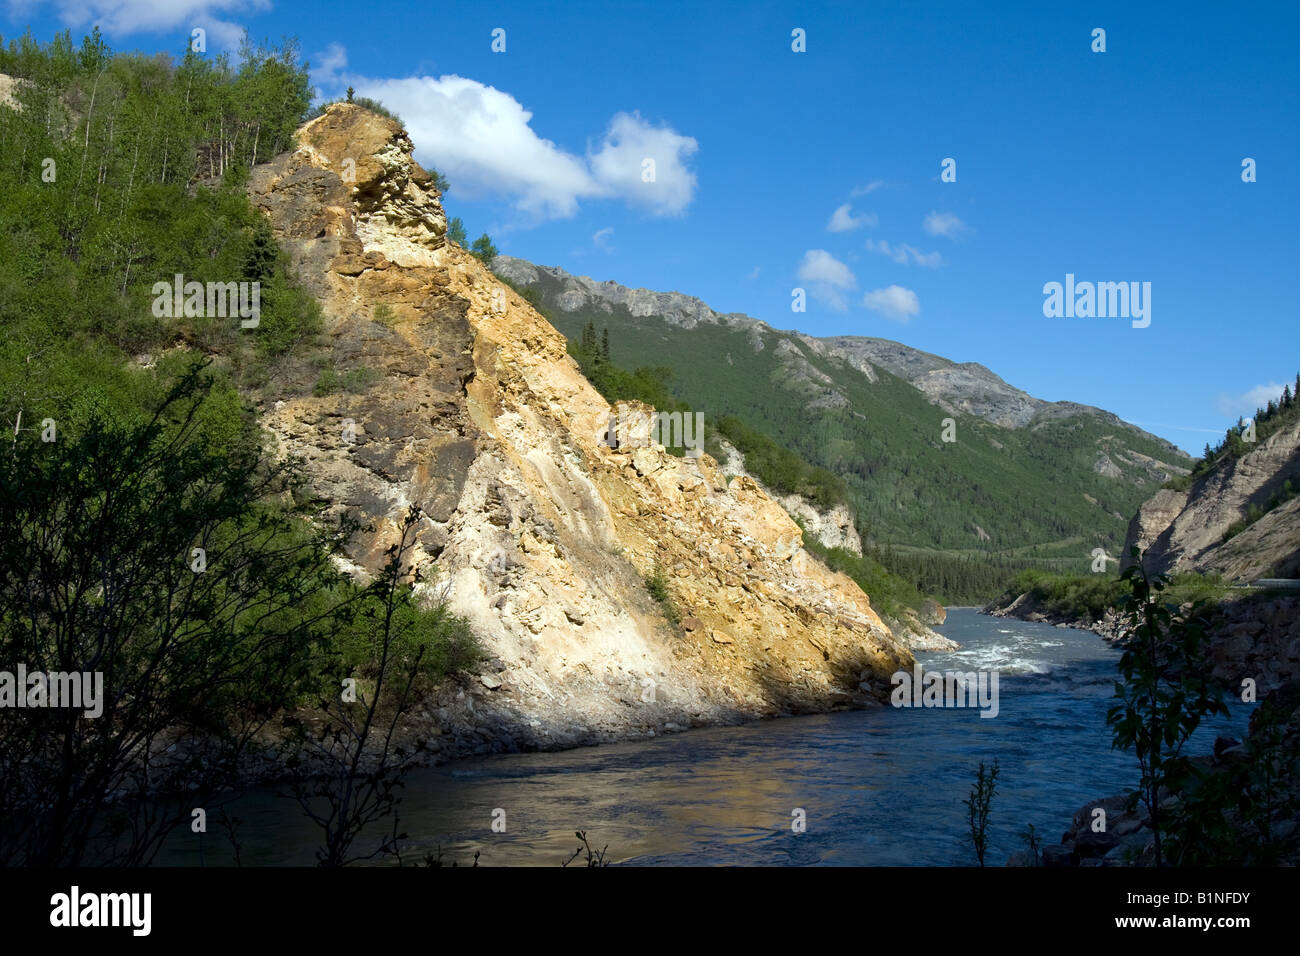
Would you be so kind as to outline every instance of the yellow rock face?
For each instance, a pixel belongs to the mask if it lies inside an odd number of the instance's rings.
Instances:
[[[265,408],[264,421],[286,451],[305,456],[319,493],[339,509],[362,514],[375,528],[351,544],[357,567],[375,569],[409,503],[420,503],[427,516],[417,551],[423,578],[447,584],[453,609],[469,618],[496,662],[491,675],[443,719],[488,722],[542,747],[788,712],[820,710],[886,699],[889,673],[912,666],[911,652],[897,642],[855,583],[817,563],[801,546],[801,532],[782,508],[745,476],[728,483],[711,457],[677,459],[656,447],[614,450],[605,444],[611,408],[579,372],[560,333],[476,259],[444,239],[445,216],[427,173],[411,159],[411,143],[399,125],[355,106],[337,105],[299,131],[299,149],[253,171],[249,189],[327,313],[333,363],[340,374],[362,367],[378,373],[364,393],[314,397],[305,382]],[[646,588],[645,577],[658,572],[685,626],[672,626]]]

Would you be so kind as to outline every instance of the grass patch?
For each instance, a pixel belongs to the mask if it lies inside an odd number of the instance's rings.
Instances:
[[[340,375],[333,366],[325,366],[312,392],[317,396],[324,396],[340,391],[357,394],[365,392],[368,388],[382,377],[382,373],[375,369],[364,367],[353,369]]]

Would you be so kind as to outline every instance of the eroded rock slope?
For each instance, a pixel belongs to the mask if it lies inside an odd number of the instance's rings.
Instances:
[[[410,503],[425,510],[415,557],[423,578],[447,584],[452,607],[470,619],[492,660],[476,678],[432,701],[422,714],[451,752],[569,745],[760,716],[864,704],[886,698],[889,673],[912,665],[911,651],[894,638],[857,585],[811,559],[791,518],[747,476],[727,480],[711,457],[677,459],[654,447],[612,450],[604,442],[610,407],[581,375],[555,329],[473,257],[445,239],[445,218],[432,180],[411,158],[411,143],[398,124],[358,107],[340,103],[299,130],[297,150],[253,171],[249,190],[325,311],[334,373],[370,383],[357,391],[318,396],[300,383],[263,409],[263,421],[285,452],[305,456],[318,495],[375,526],[354,540],[349,552],[359,569],[376,570]],[[674,627],[644,584],[659,569],[682,622]]]
[[[1130,523],[1125,549],[1125,560],[1132,545],[1146,552],[1148,566],[1162,572],[1214,572],[1233,579],[1300,576],[1300,498],[1293,498],[1268,510],[1238,533],[1228,534],[1245,523],[1251,506],[1261,509],[1276,501],[1286,482],[1300,488],[1300,422],[1295,422],[1270,435],[1242,457],[1225,460],[1185,490],[1162,489],[1142,506]]]

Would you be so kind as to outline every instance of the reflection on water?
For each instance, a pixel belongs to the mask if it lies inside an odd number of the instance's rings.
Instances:
[[[1049,843],[1058,840],[1072,812],[1088,800],[1134,787],[1138,775],[1133,757],[1112,750],[1104,713],[1111,699],[1117,653],[1091,632],[992,618],[964,609],[951,611],[941,632],[964,645],[958,652],[920,655],[928,670],[1000,670],[1000,712],[995,719],[980,719],[977,709],[882,709],[776,720],[562,752],[474,758],[415,773],[407,780],[400,827],[409,834],[407,859],[414,862],[440,844],[445,860],[466,864],[481,849],[480,865],[557,865],[577,848],[576,830],[584,829],[596,850],[608,844],[610,860],[635,864],[716,864],[967,865],[973,863],[964,806],[979,761],[999,758],[1001,770],[990,825],[989,862],[999,864],[1022,845],[1019,835],[1030,822]],[[249,795],[237,805],[244,864],[311,864],[317,833],[293,804],[269,790]],[[1231,718],[1201,729],[1191,752],[1208,751],[1216,732],[1244,732],[1248,705],[1237,705]],[[192,834],[173,840],[157,862],[197,865],[200,856]],[[228,863],[231,854],[216,832],[208,832],[203,856],[207,863]],[[792,812],[806,812],[806,832],[791,832]],[[505,810],[506,833],[491,830],[495,809]]]

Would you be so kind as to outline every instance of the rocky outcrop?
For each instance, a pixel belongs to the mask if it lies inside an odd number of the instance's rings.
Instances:
[[[589,305],[610,312],[617,305],[625,306],[633,316],[658,315],[683,328],[692,328],[700,322],[727,319],[759,325],[763,324],[741,314],[721,315],[697,298],[674,292],[656,292],[644,289],[631,289],[611,280],[599,282],[584,276],[574,276],[561,269],[536,265],[510,256],[500,255],[492,261],[493,272],[519,284],[532,285],[545,276],[557,284],[556,305],[566,311],[577,311]]]
[[[918,614],[921,622],[929,626],[942,626],[946,620],[946,609],[934,599],[926,598]]]
[[[297,150],[253,171],[248,187],[327,317],[328,360],[339,373],[368,368],[375,382],[357,394],[312,395],[313,366],[287,374],[261,417],[284,453],[303,456],[318,496],[373,525],[350,542],[349,554],[359,574],[376,569],[410,503],[422,506],[424,518],[414,556],[429,589],[446,585],[452,609],[470,619],[491,660],[477,679],[446,690],[420,714],[448,753],[566,746],[770,715],[872,704],[888,696],[888,675],[913,661],[850,578],[826,570],[802,548],[799,526],[750,477],[726,477],[711,457],[675,458],[658,446],[615,451],[603,442],[611,409],[580,373],[556,330],[472,256],[444,240],[445,218],[430,179],[410,157],[410,142],[398,124],[358,107],[338,103],[300,130]],[[643,583],[659,574],[683,623],[674,629]]]
[[[11,76],[4,74],[0,74],[0,106],[21,112],[22,106],[15,95],[21,81]]]
[[[1027,426],[1047,403],[1009,385],[982,365],[974,363],[958,363],[884,339],[854,336],[842,336],[820,340],[830,354],[876,365],[909,382],[946,410],[967,412],[1004,427],[1013,428]]]
[[[1300,595],[1283,595],[1271,596],[1243,591],[1240,596],[1218,604],[1209,629],[1209,651],[1213,666],[1213,673],[1235,691],[1239,691],[1244,680],[1251,679],[1260,695],[1269,693],[1291,680],[1300,678]]]
[[[1206,569],[1236,580],[1255,580],[1260,577],[1292,579],[1300,578],[1300,498],[1293,498],[1270,511],[1216,548],[1205,562]]]
[[[1234,525],[1245,522],[1251,505],[1263,509],[1288,481],[1300,489],[1300,420],[1275,432],[1238,459],[1227,458],[1185,490],[1163,489],[1146,502],[1130,522],[1123,558],[1124,566],[1130,561],[1129,550],[1135,546],[1144,552],[1147,568],[1161,573],[1196,572],[1221,574],[1232,579],[1249,580],[1264,577],[1283,577],[1300,574],[1300,498],[1291,500],[1267,512],[1237,535],[1228,534]]]
[[[756,478],[749,476],[781,505],[800,525],[805,533],[827,548],[840,548],[862,556],[861,540],[848,507],[842,504],[821,511],[799,494],[776,496]],[[928,598],[920,611],[904,608],[892,615],[883,617],[896,639],[913,651],[947,651],[957,649],[959,644],[933,630],[933,626],[942,624],[946,618],[946,610],[937,602]],[[724,473],[748,475],[741,452],[724,439],[719,439],[722,457],[719,464]]]
[[[805,532],[826,548],[840,548],[860,556],[862,552],[862,543],[851,513],[846,505],[839,504],[827,509],[820,509],[798,494],[778,495],[746,469],[743,454],[725,439],[719,438],[718,443],[721,450],[718,465],[728,476],[745,475],[751,478],[801,524]]]
[[[904,606],[894,614],[885,614],[884,618],[894,635],[913,652],[944,652],[958,649],[962,645],[936,632],[917,610]]]

